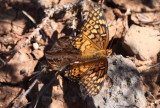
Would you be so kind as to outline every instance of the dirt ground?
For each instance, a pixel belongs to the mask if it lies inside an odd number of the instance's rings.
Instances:
[[[50,72],[45,70],[48,66],[45,57],[45,52],[50,49],[55,41],[62,37],[69,37],[76,36],[83,25],[83,20],[86,16],[84,11],[88,10],[89,5],[93,3],[98,3],[98,0],[80,0],[85,2],[77,2],[78,0],[13,0],[0,0],[0,108],[23,108],[32,107],[37,105],[37,108],[88,108],[88,106],[79,95],[80,90],[78,85],[69,81],[63,75],[56,78],[55,71]],[[112,49],[113,55],[121,55],[134,63],[143,83],[144,95],[147,102],[145,108],[160,108],[160,0],[104,0],[102,7],[104,10],[108,25],[110,42],[108,47]],[[60,40],[61,43],[65,43],[64,40]],[[49,82],[54,79],[50,85]],[[55,48],[60,49],[56,45]],[[49,85],[48,89],[45,88]],[[70,51],[73,51],[72,47]],[[68,94],[64,93],[68,92]]]

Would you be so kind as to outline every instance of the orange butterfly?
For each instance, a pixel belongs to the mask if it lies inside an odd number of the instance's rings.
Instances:
[[[95,6],[89,13],[87,20],[83,27],[82,27],[80,35],[76,36],[78,37],[73,38],[72,43],[73,46],[81,51],[81,56],[79,60],[79,63],[74,63],[73,65],[69,66],[69,70],[67,72],[67,77],[69,77],[69,79],[78,81],[80,85],[82,93],[89,95],[94,95],[98,94],[101,89],[105,79],[106,79],[106,75],[108,67],[107,57],[111,51],[112,50],[107,49],[107,48],[109,41],[109,37],[108,30],[106,26],[106,18],[105,18],[103,10],[99,6]]]

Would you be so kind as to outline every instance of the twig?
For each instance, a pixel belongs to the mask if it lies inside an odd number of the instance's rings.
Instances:
[[[158,66],[160,65],[160,62],[154,65],[150,66],[144,70],[142,71],[145,71]]]
[[[3,62],[1,63],[0,64],[0,68],[2,68],[5,64],[6,66],[6,62],[2,59],[0,57],[0,62]]]
[[[36,22],[26,11],[22,10],[22,13],[28,17],[35,25],[36,23]]]
[[[23,87],[16,96],[9,104],[7,107],[8,108],[12,108],[10,107],[14,104],[11,104],[20,96],[23,91]]]
[[[41,74],[36,78],[38,79],[34,79],[36,80],[30,85],[28,89],[17,101],[17,103],[16,101],[12,107],[13,108],[18,108],[19,105],[23,98],[26,97],[26,96],[31,90],[38,81],[39,78],[40,80]],[[45,69],[44,67],[40,73],[42,73],[46,71],[46,67]]]
[[[36,108],[38,103],[41,96],[43,95],[44,91],[46,91],[56,79],[58,77],[55,76],[49,83],[46,87],[41,90],[36,100],[36,102],[34,108]]]
[[[27,91],[20,97],[16,103],[13,103],[15,104],[11,107],[14,108],[18,108],[19,105],[23,98],[26,97],[26,96],[31,90],[38,81],[38,79],[36,79],[31,85]]]
[[[10,60],[12,57],[13,59],[14,54],[18,51],[15,49],[12,50],[8,52],[1,52],[0,53],[3,53],[5,56],[10,54],[10,56],[6,59],[4,60],[0,58],[0,62],[1,60],[3,64],[1,66],[0,64],[0,69],[4,67]]]
[[[62,68],[60,69],[56,72],[55,76],[44,89],[41,90],[37,98],[37,100],[35,104],[34,108],[36,108],[40,98],[43,94],[49,87],[50,85],[51,87],[51,85],[56,79],[59,74],[60,76],[61,71],[62,73],[66,67],[65,65],[64,67],[60,67]]]

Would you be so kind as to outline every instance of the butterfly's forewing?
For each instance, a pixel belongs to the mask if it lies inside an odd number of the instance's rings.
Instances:
[[[81,51],[82,53],[81,57],[84,58],[82,57],[87,57],[94,53],[98,51],[98,49],[94,47],[94,45],[90,42],[91,41],[84,37],[86,36],[83,34],[82,34],[80,35],[73,40],[72,41],[73,46]]]
[[[90,11],[86,22],[82,28],[81,31],[80,35],[74,39],[72,44],[78,49],[82,50],[82,52],[87,54],[88,52],[94,54],[91,52],[98,50],[102,50],[102,49],[106,50],[107,46],[108,46],[109,38],[108,30],[106,26],[106,18],[105,18],[103,10],[99,7],[97,6],[95,7]],[[91,49],[89,48],[94,47]],[[87,47],[88,44],[89,47]],[[87,45],[86,44],[87,42]]]

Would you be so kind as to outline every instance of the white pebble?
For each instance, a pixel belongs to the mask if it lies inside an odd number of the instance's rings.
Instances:
[[[35,50],[39,48],[39,47],[38,43],[33,43],[33,47]]]

